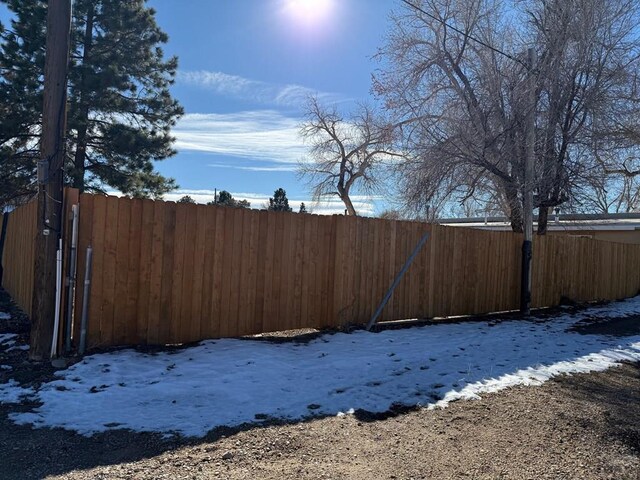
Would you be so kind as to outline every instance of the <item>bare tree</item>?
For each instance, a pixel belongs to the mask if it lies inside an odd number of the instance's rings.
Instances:
[[[388,209],[381,212],[378,216],[378,218],[382,219],[391,220],[400,220],[404,219],[402,212],[398,210],[392,209]]]
[[[576,199],[576,205],[572,205],[574,210],[582,212],[615,213],[626,213],[640,210],[640,158],[636,156],[630,156],[621,160],[617,158],[613,161],[603,162],[596,166],[595,173],[587,178],[587,183],[583,194]]]
[[[630,151],[635,148],[634,141],[640,97],[637,87],[640,71],[639,11],[636,2],[628,0],[589,0],[553,1],[529,0],[527,10],[529,14],[532,35],[543,48],[539,79],[538,165],[537,202],[539,209],[539,233],[545,233],[549,209],[578,197],[595,185],[612,184],[607,177],[620,172]],[[609,167],[599,168],[605,151],[611,162]]]
[[[395,137],[395,127],[377,117],[371,107],[362,104],[352,116],[346,117],[339,113],[336,107],[326,107],[320,104],[317,98],[311,97],[308,101],[305,120],[302,124],[300,131],[302,136],[309,145],[309,157],[299,163],[299,177],[306,179],[311,188],[314,201],[318,201],[325,197],[336,196],[344,203],[348,215],[358,215],[350,196],[356,191],[366,194],[372,193],[377,185],[377,174],[380,168],[393,158],[403,157],[394,147]]]
[[[591,187],[589,180],[606,174],[605,169],[597,167],[597,151],[607,149],[612,159],[621,158],[632,143],[628,130],[640,104],[638,81],[640,45],[638,8],[632,0],[468,0],[411,0],[412,6],[406,6],[393,15],[394,27],[379,56],[389,65],[374,78],[374,89],[385,101],[385,106],[401,121],[405,146],[416,158],[409,164],[403,164],[403,187],[408,205],[417,210],[437,199],[442,202],[494,199],[494,203],[505,205],[515,231],[522,231],[522,198],[526,139],[525,120],[531,107],[526,86],[531,69],[523,57],[528,47],[535,47],[540,60],[534,72],[536,88],[536,154],[535,205],[539,210],[539,233],[545,233],[548,209],[576,199]]]

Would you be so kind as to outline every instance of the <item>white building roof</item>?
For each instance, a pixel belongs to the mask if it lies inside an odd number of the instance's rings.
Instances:
[[[627,214],[611,214],[597,215],[593,214],[571,215],[550,215],[548,223],[548,231],[621,231],[640,230],[640,214],[636,213],[629,213]],[[437,222],[442,225],[475,228],[483,229],[507,231],[511,230],[511,225],[507,218],[493,217],[485,218],[454,218],[442,219]],[[534,226],[538,225],[534,219]]]

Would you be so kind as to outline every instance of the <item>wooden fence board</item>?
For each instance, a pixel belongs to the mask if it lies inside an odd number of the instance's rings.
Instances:
[[[293,246],[295,250],[293,268],[289,278],[293,283],[292,287],[293,291],[292,300],[292,306],[293,328],[300,328],[304,327],[307,320],[301,318],[302,306],[302,294],[304,266],[304,255],[305,249],[309,247],[304,240],[305,219],[303,215],[292,215],[290,218],[294,220],[295,230],[292,238]]]
[[[223,238],[220,247],[224,252],[222,263],[223,267],[219,274],[221,277],[221,292],[219,318],[220,318],[219,329],[220,336],[231,336],[231,322],[230,318],[231,312],[231,307],[230,302],[232,287],[232,280],[231,278],[233,270],[237,268],[233,254],[233,248],[238,239],[234,239],[234,221],[235,209],[230,209],[225,212],[224,227],[222,232]]]
[[[198,205],[196,208],[196,226],[194,234],[195,238],[193,254],[193,273],[191,303],[191,316],[189,323],[190,327],[188,335],[189,341],[196,341],[202,338],[201,336],[203,316],[202,313],[202,301],[204,285],[206,246],[207,222],[207,211],[212,210],[205,205]]]
[[[126,199],[121,203],[117,197],[107,197],[106,201],[104,253],[104,259],[102,267],[102,308],[100,322],[101,341],[106,345],[110,345],[114,344],[114,335],[113,337],[115,304],[120,300],[116,295],[117,264],[118,258],[117,252],[119,233],[119,211],[121,205],[124,216],[125,205]],[[116,234],[108,234],[113,231]]]
[[[242,258],[245,253],[243,250],[243,240],[245,233],[243,230],[243,220],[246,209],[233,209],[233,228],[232,232],[233,238],[233,244],[232,257],[233,267],[230,273],[227,273],[227,278],[230,278],[231,287],[230,291],[228,316],[225,325],[228,331],[227,335],[232,336],[236,335],[241,332],[241,324],[238,317],[239,310],[240,292],[242,287],[241,283],[242,265]]]
[[[81,194],[78,199],[79,203],[78,245],[77,260],[77,273],[75,299],[75,313],[73,329],[74,344],[78,345],[80,335],[82,312],[84,293],[84,276],[86,268],[86,257],[87,249],[91,242],[91,235],[94,211],[93,205],[95,196],[91,195]]]
[[[172,282],[171,295],[171,318],[170,339],[171,343],[178,343],[179,338],[184,332],[182,328],[182,302],[184,301],[183,280],[185,273],[185,258],[186,250],[192,248],[187,239],[187,212],[191,210],[189,204],[183,203],[176,203],[175,208],[175,229],[172,233],[173,239],[173,264],[172,268],[169,272]]]
[[[251,213],[245,214],[239,209],[243,215],[240,219],[241,238],[236,239],[237,244],[240,248],[240,253],[238,261],[239,273],[238,271],[237,301],[238,305],[237,316],[238,321],[237,332],[250,333],[249,324],[250,307],[249,300],[251,290],[255,289],[255,283],[250,280],[252,264],[251,237],[252,237],[251,222]]]
[[[164,274],[163,269],[165,261],[164,250],[165,211],[168,204],[161,202],[154,202],[152,232],[152,242],[149,246],[151,252],[150,263],[148,268],[150,273],[149,284],[149,296],[147,306],[147,342],[153,344],[157,344],[161,342],[160,337],[160,319],[162,308],[163,282]],[[144,304],[140,304],[144,309]]]
[[[282,212],[278,212],[283,224],[282,257],[282,264],[281,283],[282,287],[280,295],[280,309],[278,319],[281,323],[279,329],[289,330],[295,328],[295,321],[293,309],[293,300],[295,289],[293,282],[293,272],[295,265],[295,220]]]
[[[246,309],[246,313],[243,330],[248,333],[255,333],[255,320],[257,299],[259,260],[260,236],[260,223],[261,215],[250,214],[245,216],[245,224],[249,231],[248,254],[249,260],[247,268],[246,285],[242,287],[247,290]]]
[[[263,309],[263,315],[260,329],[265,332],[271,320],[276,314],[274,295],[274,289],[275,261],[276,253],[275,248],[276,244],[277,214],[274,212],[266,212],[266,220],[267,226],[265,246],[264,286]]]
[[[137,315],[138,308],[138,299],[142,297],[139,272],[141,268],[141,251],[143,220],[143,201],[140,199],[133,199],[131,203],[128,245],[128,270],[126,288],[126,293],[127,303],[125,312],[126,322],[126,338],[139,338],[138,330],[139,330]]]
[[[179,321],[174,316],[172,292],[178,287],[174,284],[176,221],[176,204],[172,202],[165,203],[162,240],[162,280],[161,287],[159,317],[157,334],[159,343],[169,343],[173,341],[172,334],[175,328],[173,325]]]
[[[337,222],[338,216],[333,215],[328,221],[319,223],[323,227],[325,240],[322,246],[322,261],[319,265],[326,265],[326,269],[322,268],[322,289],[321,308],[322,316],[321,325],[326,326],[336,324],[336,312],[333,308],[335,301],[335,291],[334,286],[337,269],[338,268],[336,256],[337,234]]]
[[[8,216],[4,249],[0,258],[3,268],[2,286],[8,292],[27,315],[31,314],[33,299],[34,269],[35,261],[35,239],[38,226],[37,215],[37,201],[32,201],[11,211]],[[0,227],[3,221],[4,215],[0,215]]]
[[[141,224],[139,254],[140,259],[138,276],[139,288],[139,296],[137,300],[136,329],[138,341],[141,345],[147,343],[148,339],[148,335],[150,311],[149,306],[151,291],[152,277],[153,279],[152,266],[155,260],[152,258],[153,248],[155,243],[154,234],[154,208],[155,202],[148,200],[142,200]]]
[[[262,328],[265,309],[265,303],[267,260],[268,211],[260,211],[257,216],[258,220],[257,247],[257,264],[255,296],[251,332],[261,332]]]
[[[213,244],[214,253],[213,264],[213,282],[210,290],[212,297],[212,310],[211,317],[213,337],[220,336],[222,319],[222,288],[223,282],[227,282],[229,279],[224,277],[224,249],[226,217],[232,211],[226,208],[217,208],[216,214],[215,238]]]
[[[215,248],[218,254],[214,259],[214,278],[213,291],[215,306],[215,330],[219,336],[227,336],[230,329],[226,320],[229,318],[230,312],[231,280],[231,271],[235,267],[233,255],[234,232],[233,230],[235,209],[227,209],[224,212],[220,211],[216,224],[216,239]]]
[[[115,218],[118,234],[116,238],[114,255],[115,261],[115,270],[113,271],[114,295],[111,324],[113,329],[113,344],[121,344],[126,340],[128,331],[126,313],[127,303],[128,265],[130,256],[129,247],[129,242],[131,222],[131,208],[132,200],[127,199],[117,201],[118,208],[113,210],[117,212]]]
[[[195,328],[193,314],[193,297],[196,289],[195,272],[195,255],[197,247],[197,215],[198,205],[180,204],[187,206],[185,217],[186,217],[185,228],[185,244],[183,260],[182,291],[180,309],[180,325],[178,337],[178,342],[198,340],[193,338],[192,333]],[[197,261],[200,262],[202,257],[200,256]]]
[[[101,343],[106,337],[102,335],[102,320],[103,298],[104,294],[103,289],[104,280],[103,271],[103,266],[105,262],[105,233],[107,213],[107,198],[104,196],[94,196],[91,231],[85,233],[90,236],[90,243],[93,249],[92,264],[91,287],[91,293],[89,301],[89,307],[87,329],[87,339],[88,345],[95,346],[101,346]],[[89,208],[88,202],[85,209]],[[80,232],[81,236],[86,232]]]
[[[205,211],[204,228],[204,237],[205,241],[204,252],[202,259],[203,266],[202,289],[200,331],[199,338],[214,338],[217,332],[214,328],[213,320],[214,318],[213,305],[213,294],[212,290],[214,282],[214,262],[216,247],[215,241],[216,239],[217,214],[219,210],[215,208],[205,208],[201,209]]]

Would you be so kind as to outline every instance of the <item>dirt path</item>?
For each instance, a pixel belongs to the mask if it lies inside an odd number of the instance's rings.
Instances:
[[[353,416],[327,418],[310,422],[214,433],[207,438],[188,442],[161,439],[158,435],[113,432],[85,438],[63,430],[37,430],[15,425],[7,419],[8,408],[0,408],[0,478],[139,479],[185,478],[274,479],[294,478],[301,479],[517,478],[546,479],[639,479],[640,472],[640,364],[628,364],[602,373],[582,374],[551,381],[540,387],[511,389],[473,401],[459,402],[439,411],[418,410],[386,419],[360,418]]]

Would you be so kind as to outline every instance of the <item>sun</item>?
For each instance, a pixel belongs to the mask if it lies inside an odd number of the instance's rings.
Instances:
[[[334,0],[287,0],[286,5],[288,12],[295,20],[305,23],[316,23],[321,21],[328,16],[332,9]]]

